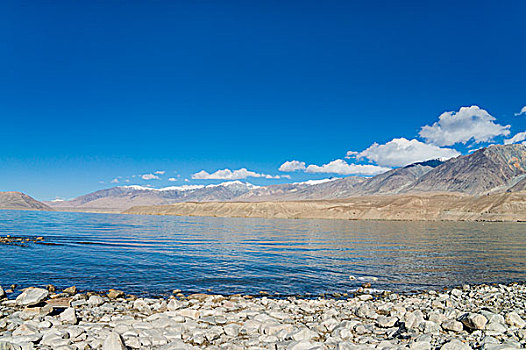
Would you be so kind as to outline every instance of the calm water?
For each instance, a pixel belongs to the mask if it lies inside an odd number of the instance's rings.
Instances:
[[[177,288],[189,292],[244,293],[257,293],[262,290],[272,293],[293,294],[343,292],[357,288],[362,282],[349,280],[349,276],[378,276],[373,287],[398,291],[440,287],[468,283],[526,281],[526,223],[437,223],[333,221],[325,220],[289,220],[142,216],[103,214],[0,211],[0,235],[43,236],[45,241],[60,244],[51,246],[33,244],[28,247],[0,245],[0,283],[5,286],[15,282],[21,286],[53,284],[64,287],[74,285],[82,289],[100,290],[116,288],[139,294],[161,294]]]

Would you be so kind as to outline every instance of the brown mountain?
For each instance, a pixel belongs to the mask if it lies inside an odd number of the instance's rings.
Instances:
[[[515,184],[516,180],[526,174],[526,147],[522,145],[492,145],[492,146],[478,150],[472,154],[451,159],[425,174],[403,190],[407,193],[426,192],[457,192],[474,195],[479,195],[491,192],[500,192],[505,191]]]
[[[46,205],[21,192],[0,192],[0,209],[8,209],[31,210],[54,210]]]

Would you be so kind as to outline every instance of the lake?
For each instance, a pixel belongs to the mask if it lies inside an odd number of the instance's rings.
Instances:
[[[25,247],[0,244],[0,283],[5,287],[13,283],[23,287],[52,284],[62,287],[74,285],[83,290],[103,290],[114,288],[141,295],[161,295],[179,289],[188,292],[237,293],[256,294],[262,291],[287,295],[345,292],[358,288],[363,282],[348,277],[376,276],[373,287],[383,290],[408,291],[464,284],[521,281],[526,281],[526,223],[412,222],[258,219],[154,216],[0,210],[0,236],[43,237],[49,245],[29,244]]]

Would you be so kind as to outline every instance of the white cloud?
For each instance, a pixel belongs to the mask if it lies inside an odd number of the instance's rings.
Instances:
[[[111,183],[119,183],[119,179],[117,178],[113,178],[115,179],[111,180]]]
[[[151,174],[145,174],[141,175],[141,178],[144,180],[149,180],[158,179],[160,178],[156,175],[149,173]]]
[[[310,165],[306,168],[306,172],[311,173],[331,173],[343,175],[376,175],[390,170],[390,168],[373,165],[365,165],[349,164],[341,159],[337,159],[321,166],[315,165]]]
[[[361,159],[366,158],[381,166],[394,167],[398,167],[403,166],[417,162],[440,158],[447,159],[461,155],[458,151],[450,148],[442,148],[435,145],[426,144],[415,139],[409,140],[405,138],[396,138],[384,144],[373,143],[369,148],[361,152],[353,152],[351,155],[355,154],[357,159]]]
[[[526,106],[524,106],[520,111],[519,113],[515,113],[515,116],[526,115]]]
[[[504,140],[504,144],[511,144],[518,143],[522,141],[526,140],[526,131],[518,133],[515,135],[510,139],[508,139]]]
[[[290,161],[287,161],[282,164],[279,168],[278,170],[282,172],[292,172],[306,169],[306,163],[300,161],[294,160]]]
[[[421,128],[419,135],[428,142],[440,146],[444,146],[453,145],[457,143],[466,143],[472,139],[476,143],[492,141],[497,136],[506,136],[510,134],[510,125],[503,126],[494,122],[496,119],[485,110],[477,106],[470,107],[463,107],[457,112],[445,112],[439,116],[439,120],[431,126],[427,125]]]
[[[242,168],[237,170],[233,170],[228,169],[218,170],[213,173],[209,173],[203,170],[199,172],[192,175],[192,179],[223,179],[232,180],[243,179],[249,177],[254,177],[270,179],[278,179],[281,177],[277,175],[275,176],[264,174],[258,173],[250,171],[245,168]]]
[[[168,181],[173,182],[177,181],[177,179],[172,177],[168,179]]]
[[[155,171],[154,174],[160,175],[164,175],[165,173],[165,171],[162,171],[158,170],[160,171]]]
[[[355,158],[359,153],[360,152],[352,151],[348,151],[345,158],[348,159]]]

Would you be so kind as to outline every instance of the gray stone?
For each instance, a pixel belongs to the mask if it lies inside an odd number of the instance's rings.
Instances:
[[[6,294],[1,285],[0,286],[0,299],[2,299],[6,297]]]
[[[507,330],[507,328],[502,324],[498,322],[490,322],[492,323],[488,323],[485,328],[486,332],[486,333],[497,334],[502,334],[506,332]]]
[[[472,350],[472,349],[468,344],[464,343],[457,339],[453,339],[455,340],[452,340],[443,345],[440,349],[443,350]]]
[[[394,327],[394,326],[398,320],[398,318],[397,317],[393,317],[379,316],[377,319],[377,323],[379,327],[384,328],[389,328]]]
[[[433,334],[437,335],[440,333],[440,329],[439,325],[431,321],[424,321],[420,323],[419,328],[423,333],[428,334]]]
[[[417,341],[410,344],[410,349],[413,350],[429,350],[431,349],[431,345],[430,342],[426,341]]]
[[[463,331],[463,325],[462,323],[455,320],[446,320],[441,323],[441,327],[445,330],[459,333]]]
[[[32,306],[36,305],[40,303],[48,297],[49,293],[46,289],[38,288],[28,288],[16,298],[16,304],[20,306]]]

